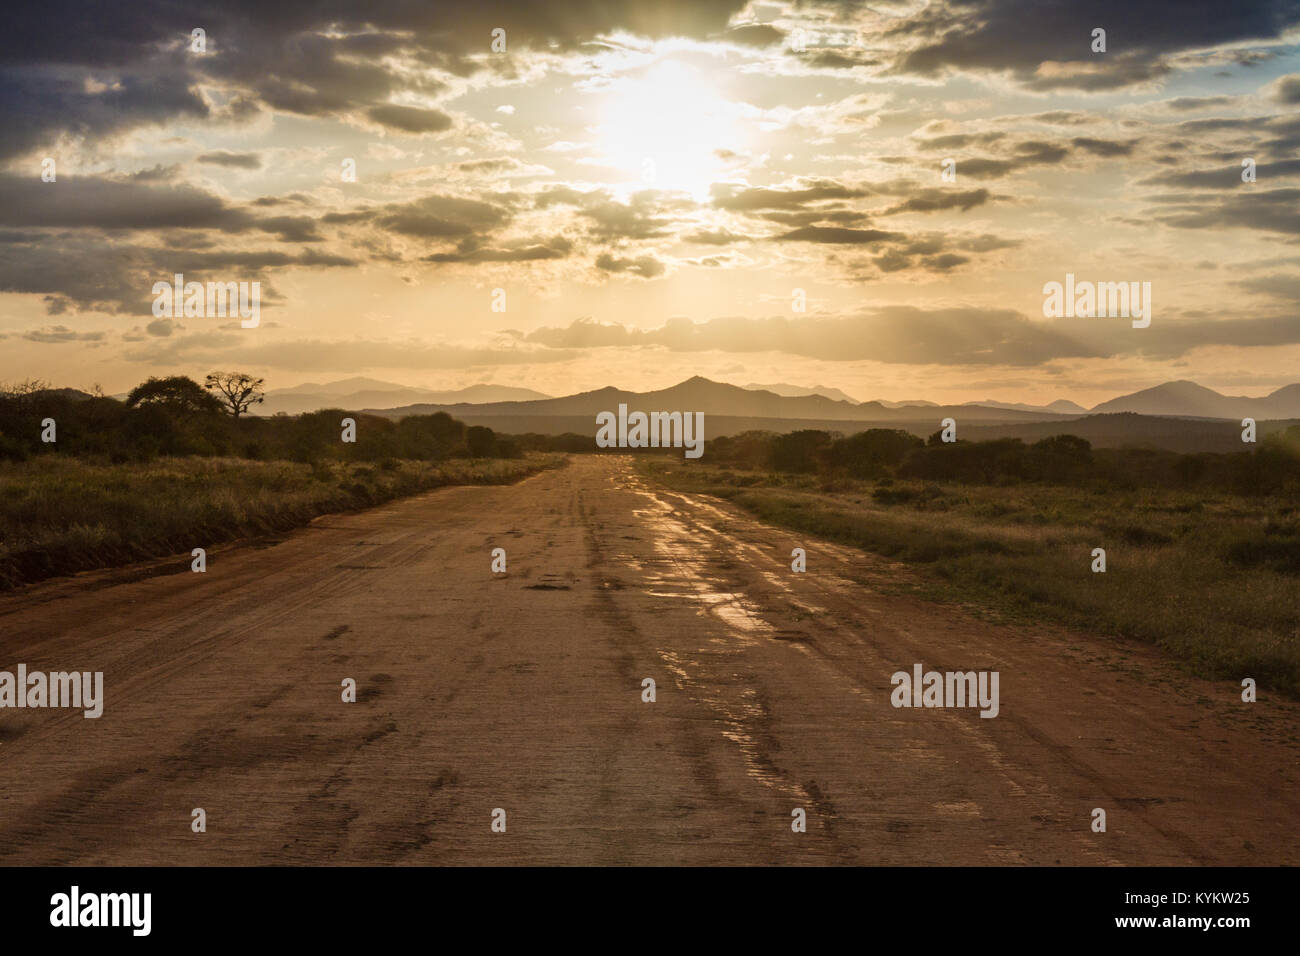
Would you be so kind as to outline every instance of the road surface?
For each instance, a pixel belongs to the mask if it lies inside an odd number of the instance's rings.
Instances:
[[[898,588],[912,572],[879,558],[764,525],[713,499],[667,492],[638,477],[630,457],[575,456],[569,465],[509,486],[447,488],[356,514],[328,516],[280,540],[211,550],[206,574],[190,573],[189,558],[46,583],[0,599],[0,669],[104,671],[104,716],[55,709],[0,710],[0,864],[1271,864],[1300,862],[1299,707],[1269,697],[1243,705],[1235,682],[1189,679],[1153,649],[1044,626],[997,627],[955,606],[927,603]],[[894,709],[890,676],[917,663],[938,670],[998,670],[1000,714],[985,720],[973,709]],[[807,549],[807,573],[790,571],[791,548]],[[504,547],[508,572],[492,574],[490,552]],[[1091,831],[1093,808],[1106,810],[1106,833]],[[358,701],[342,702],[343,679],[357,681]],[[193,809],[206,811],[206,833],[191,830]],[[791,830],[796,807],[806,811],[807,832]],[[656,701],[642,702],[645,677],[656,681]],[[491,830],[495,809],[505,810],[505,833]]]

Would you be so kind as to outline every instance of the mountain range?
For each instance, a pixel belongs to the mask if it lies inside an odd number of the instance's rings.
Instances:
[[[979,406],[936,406],[923,409],[912,407],[890,408],[879,402],[856,402],[832,399],[819,394],[787,396],[764,390],[751,390],[697,376],[668,388],[646,392],[635,392],[610,387],[544,400],[446,404],[422,404],[390,409],[363,409],[389,417],[445,411],[467,421],[485,418],[535,419],[584,417],[591,421],[600,411],[616,411],[620,404],[626,404],[630,410],[701,411],[707,416],[754,419],[803,420],[826,422],[883,422],[941,418],[945,414],[961,414],[965,420],[994,422],[1033,421],[1056,417],[1052,412],[984,408]]]
[[[620,403],[632,410],[699,410],[710,416],[764,419],[869,422],[929,421],[951,416],[970,423],[1002,423],[1066,420],[1090,414],[1130,412],[1151,416],[1240,420],[1246,416],[1260,420],[1300,418],[1300,384],[1286,386],[1260,398],[1226,396],[1189,381],[1171,382],[1104,402],[1090,409],[1063,399],[1044,406],[988,401],[946,406],[932,403],[857,402],[847,397],[839,399],[796,386],[778,385],[784,391],[805,391],[809,394],[784,394],[768,389],[744,388],[697,376],[665,389],[637,392],[608,387],[561,397],[497,401],[425,401],[399,407],[372,405],[364,410],[393,417],[444,410],[460,418],[594,417],[600,411],[615,411]]]
[[[326,384],[308,383],[290,388],[269,390],[263,403],[254,409],[254,414],[271,415],[282,413],[293,415],[325,408],[392,408],[419,404],[448,405],[463,403],[487,403],[549,399],[550,395],[527,388],[489,384],[478,384],[457,390],[438,391],[414,388],[367,378],[357,377]]]
[[[1131,412],[1146,415],[1198,418],[1240,419],[1250,417],[1258,420],[1300,417],[1300,384],[1285,385],[1266,396],[1257,398],[1225,395],[1187,380],[1179,380],[1143,390],[1098,404],[1090,410],[1094,413]]]
[[[925,400],[859,402],[837,388],[786,384],[736,386],[696,376],[669,388],[644,393],[608,387],[556,398],[528,388],[483,383],[455,390],[420,389],[363,377],[270,390],[254,414],[298,414],[326,408],[361,410],[394,418],[445,410],[459,417],[544,416],[591,416],[624,403],[631,409],[703,411],[706,415],[761,419],[874,422],[923,421],[950,416],[974,423],[1003,423],[1068,420],[1082,416],[1122,413],[1174,418],[1236,420],[1249,417],[1258,421],[1300,419],[1300,383],[1284,386],[1261,397],[1228,396],[1188,380],[1173,381],[1111,399],[1088,408],[1063,398],[1043,406],[987,399],[948,406]],[[89,399],[91,395],[76,389],[46,390]]]

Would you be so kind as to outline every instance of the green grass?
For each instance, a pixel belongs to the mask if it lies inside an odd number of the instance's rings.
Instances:
[[[1293,500],[1170,492],[1106,491],[1037,485],[973,486],[900,481],[879,483],[731,471],[713,465],[644,459],[641,466],[648,476],[676,490],[706,493],[728,499],[764,521],[914,564],[926,574],[928,594],[979,606],[1021,620],[1050,621],[1157,644],[1200,676],[1256,679],[1260,685],[1300,698],[1300,514]],[[1092,548],[1106,549],[1107,573],[1092,573]]]
[[[69,457],[43,456],[25,462],[0,464],[0,590],[58,575],[180,553],[245,537],[281,532],[305,525],[321,514],[361,508],[446,485],[509,483],[563,461],[563,455],[536,455],[521,458],[432,461],[389,460],[379,464],[264,462],[227,458],[161,458],[147,463],[101,464]]]

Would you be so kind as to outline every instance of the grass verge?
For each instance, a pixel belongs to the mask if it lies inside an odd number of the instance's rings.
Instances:
[[[146,463],[106,464],[47,455],[24,462],[0,464],[0,591],[50,577],[171,555],[247,537],[286,531],[306,524],[322,514],[362,508],[447,485],[511,483],[564,461],[559,454],[532,454],[520,459],[481,459],[432,462],[391,459],[378,464],[265,462],[228,458],[162,458]]]
[[[674,490],[709,494],[731,501],[761,520],[917,565],[931,584],[927,596],[973,604],[1016,619],[1050,621],[1155,643],[1202,677],[1254,678],[1260,686],[1300,698],[1300,514],[1293,500],[1173,492],[1096,490],[1041,485],[975,486],[898,481],[872,482],[734,471],[696,462],[642,459],[644,474]],[[1106,549],[1107,572],[1093,573],[1093,548]]]

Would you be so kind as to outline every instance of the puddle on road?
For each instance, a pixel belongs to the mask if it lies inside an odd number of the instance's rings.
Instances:
[[[654,597],[684,599],[696,603],[700,615],[717,623],[718,627],[703,626],[699,649],[689,660],[665,647],[656,648],[659,656],[676,679],[679,687],[715,714],[722,725],[721,735],[737,746],[748,777],[801,803],[810,802],[809,795],[774,764],[769,753],[775,745],[763,743],[771,718],[752,684],[753,678],[737,672],[743,652],[763,641],[774,640],[779,631],[761,615],[759,607],[727,584],[714,560],[719,552],[701,545],[700,531],[713,534],[726,552],[763,554],[761,549],[736,541],[705,524],[698,528],[687,525],[682,512],[646,487],[638,478],[630,477],[617,486],[644,498],[647,506],[631,510],[644,540],[653,548],[654,558],[624,557],[645,576],[644,593]]]

